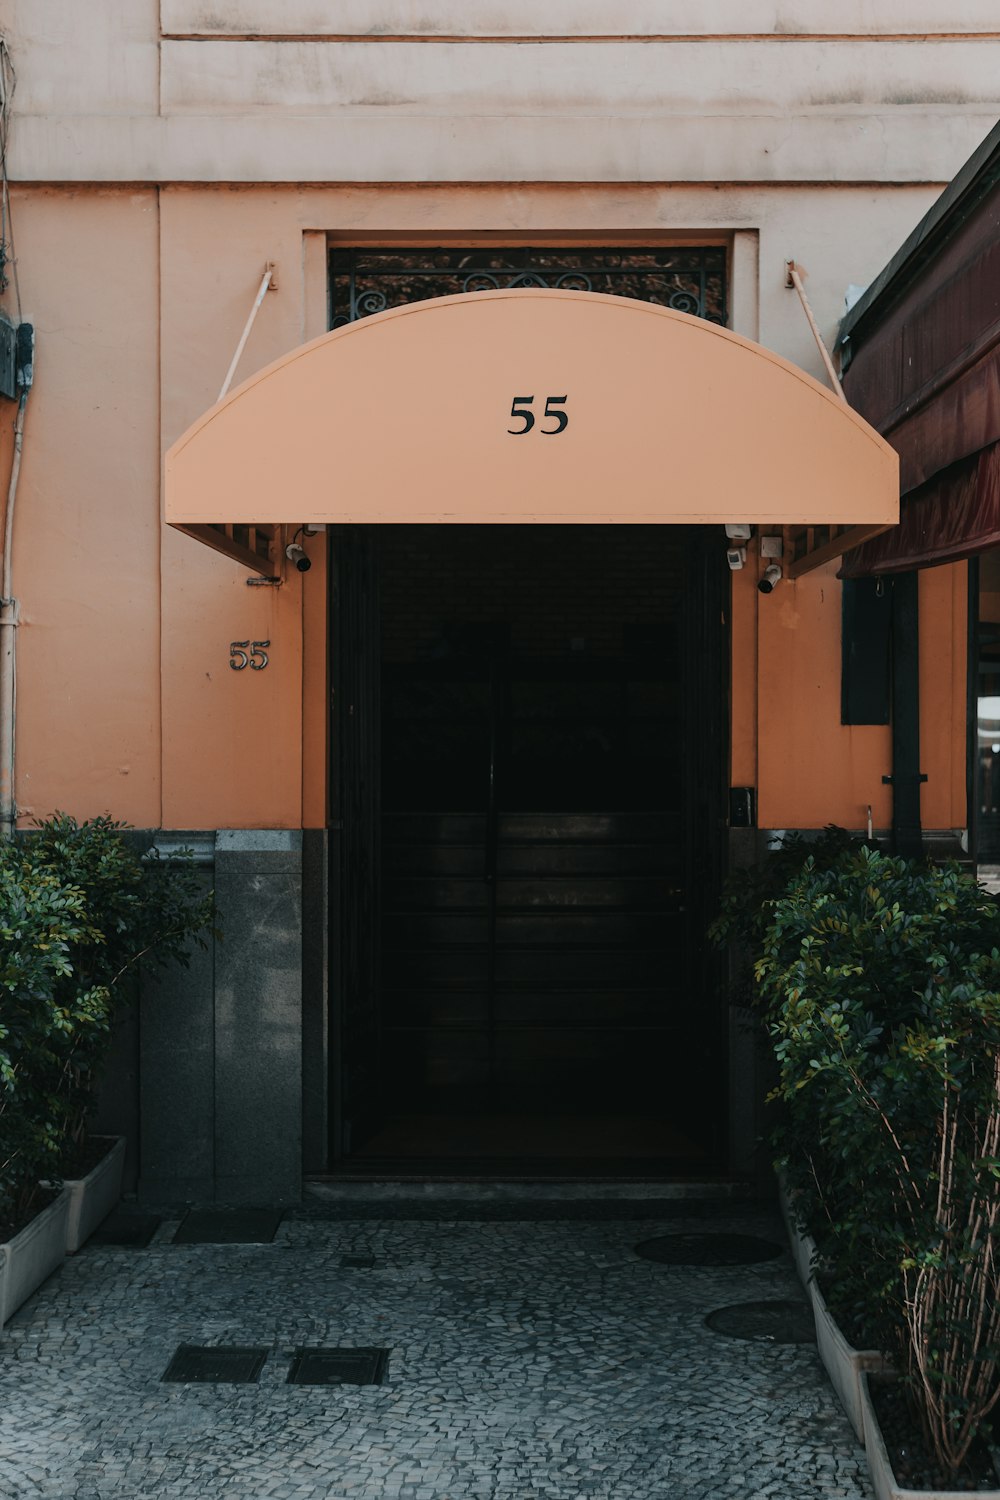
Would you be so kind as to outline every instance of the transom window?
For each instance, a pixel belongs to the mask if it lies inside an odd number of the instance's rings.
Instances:
[[[460,248],[400,249],[333,248],[330,258],[330,328],[335,328],[398,305],[430,298],[484,290],[535,287],[590,291],[639,299],[699,317],[723,326],[727,324],[726,251],[724,246],[688,247],[545,249]]]

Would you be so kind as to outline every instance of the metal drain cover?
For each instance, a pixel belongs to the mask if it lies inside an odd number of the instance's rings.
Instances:
[[[258,1379],[268,1352],[267,1348],[236,1346],[197,1346],[182,1344],[178,1348],[160,1380],[167,1382],[190,1383],[255,1383]]]
[[[709,1234],[672,1234],[643,1241],[635,1246],[636,1253],[645,1259],[668,1265],[717,1267],[753,1264],[773,1259],[784,1253],[784,1247],[756,1236],[723,1233]]]
[[[736,1304],[717,1309],[706,1317],[705,1323],[713,1332],[736,1338],[782,1344],[806,1344],[815,1342],[815,1326],[811,1310],[807,1303],[797,1300],[772,1300]]]
[[[390,1349],[370,1348],[319,1349],[297,1348],[288,1377],[288,1383],[316,1385],[382,1385],[386,1373]]]

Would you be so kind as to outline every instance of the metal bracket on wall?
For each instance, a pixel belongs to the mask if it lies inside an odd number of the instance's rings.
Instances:
[[[277,290],[277,264],[269,260],[265,265],[262,278],[253,304],[217,399],[221,401],[227,393],[261,305],[268,290]]]
[[[849,404],[830,354],[826,346],[806,294],[803,279],[804,269],[791,258],[785,262],[786,272],[786,287],[796,290],[817,346],[832,388],[838,397],[845,405]]]

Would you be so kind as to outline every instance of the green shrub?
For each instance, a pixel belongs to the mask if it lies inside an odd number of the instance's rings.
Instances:
[[[123,825],[105,816],[80,823],[61,812],[38,826],[38,831],[15,843],[0,843],[0,1220],[10,1225],[29,1212],[39,1179],[58,1177],[63,1164],[80,1142],[109,1047],[114,1014],[131,996],[139,964],[187,963],[190,942],[199,942],[212,917],[212,898],[204,894],[189,854],[163,859],[136,844]]]
[[[54,1094],[60,1068],[60,1034],[74,1026],[55,990],[72,974],[69,948],[89,935],[83,892],[66,884],[50,872],[35,870],[17,845],[0,844],[0,1126],[0,1220],[13,1221],[26,1212],[40,1174],[56,1165],[61,1143],[61,1113]]]
[[[784,1113],[778,1129],[779,1155],[829,1277],[827,1298],[838,1318],[890,1353],[905,1376],[945,1481],[952,1479],[1000,1391],[1000,1306],[994,1257],[998,1247],[1000,1148],[1000,915],[993,900],[957,868],[916,864],[865,848],[841,853],[825,868],[811,855],[769,904],[755,964],[759,1006],[776,1054]]]
[[[732,990],[733,999],[751,1009],[759,1009],[761,996],[754,979],[753,962],[758,956],[772,918],[775,901],[783,895],[791,879],[800,872],[807,859],[811,859],[818,868],[827,868],[843,855],[863,847],[862,842],[837,825],[828,825],[812,840],[795,832],[775,841],[761,862],[734,871],[725,883],[718,916],[708,929],[708,936],[720,947],[730,945],[735,960]]]

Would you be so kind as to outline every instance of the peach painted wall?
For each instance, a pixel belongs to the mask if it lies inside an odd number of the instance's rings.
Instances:
[[[503,241],[700,237],[733,242],[735,325],[816,374],[816,359],[798,301],[781,282],[784,256],[792,250],[810,266],[810,292],[824,328],[833,329],[844,282],[873,277],[935,194],[934,187],[746,187],[723,194],[708,186],[170,187],[159,189],[18,187],[14,195],[23,309],[38,327],[37,383],[29,404],[16,541],[16,592],[22,601],[17,795],[24,810],[109,811],[145,827],[320,826],[324,822],[327,708],[325,538],[308,541],[315,566],[276,590],[248,588],[244,569],[159,525],[159,464],[165,448],[215,399],[267,259],[278,262],[279,289],[267,295],[236,377],[240,379],[325,329],[327,233],[348,241],[437,240],[451,232]],[[758,787],[761,826],[816,826],[831,820],[861,826],[869,800],[877,825],[889,822],[889,731],[839,725],[840,592],[831,568],[761,597],[752,567],[733,580],[732,780]],[[938,568],[922,580],[925,824],[932,828],[964,825],[964,571]],[[228,666],[230,640],[267,638],[273,643],[267,671],[234,673]]]
[[[968,566],[965,562],[923,570],[919,580],[920,702],[921,769],[929,778],[921,790],[921,809],[924,826],[931,828],[964,828],[967,822],[966,753],[968,605]]]
[[[888,726],[843,726],[840,721],[840,664],[841,588],[835,576],[836,563],[791,582],[783,581],[770,595],[758,596],[758,685],[759,769],[758,820],[763,828],[815,828],[833,822],[854,828],[865,826],[867,804],[871,804],[875,826],[884,828],[890,822],[891,794],[880,778],[891,770],[891,740]]]
[[[756,561],[757,542],[753,541],[748,548],[748,565],[731,575],[730,626],[730,785],[758,788],[757,702],[758,602],[760,598],[756,586],[759,573]]]
[[[295,827],[302,823],[302,613],[305,591],[324,590],[323,565],[304,575],[290,568],[279,588],[248,587],[248,570],[165,528],[162,560],[163,644],[162,654],[164,824],[170,827]],[[278,290],[268,293],[253,331],[253,364],[300,344],[305,332],[301,228],[265,193],[196,195],[166,188],[161,194],[161,372],[163,450],[217,397],[267,259],[279,262]],[[230,641],[270,640],[269,663],[263,671],[230,669]]]
[[[23,314],[36,327],[35,385],[28,400],[13,554],[15,596],[19,598],[16,794],[23,821],[62,807],[84,816],[108,811],[141,827],[161,822],[158,570],[162,535],[158,511],[158,204],[155,190],[35,190],[15,208],[19,281]],[[8,314],[16,308],[12,286],[3,301]],[[13,416],[13,404],[4,401],[0,419]],[[6,495],[9,465],[4,466],[1,491]]]
[[[891,789],[881,779],[892,771],[891,728],[841,724],[841,590],[834,563],[757,598],[758,672],[756,702],[758,730],[758,815],[760,826],[770,828],[816,828],[831,822],[863,830],[870,804],[875,828],[886,828],[891,821]],[[920,796],[923,826],[929,829],[960,829],[966,825],[965,754],[967,606],[967,566],[958,563],[921,572],[919,585],[921,769],[929,776]],[[752,710],[743,693],[738,700],[734,686],[733,770],[750,770]],[[734,680],[748,653],[745,645],[734,650]]]

